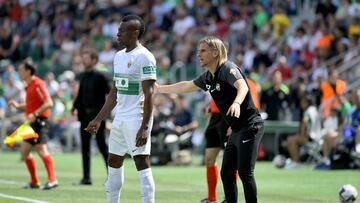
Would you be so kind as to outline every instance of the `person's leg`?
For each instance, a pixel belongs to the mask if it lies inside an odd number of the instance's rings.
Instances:
[[[308,141],[308,137],[303,136],[299,135],[292,135],[294,136],[290,136],[287,140],[288,149],[290,156],[293,162],[300,163],[300,159],[299,150],[300,146],[306,144]]]
[[[53,158],[49,152],[46,144],[38,144],[34,146],[37,152],[42,159],[48,175],[48,182],[50,183],[54,183],[55,181],[57,185],[57,179],[55,174],[55,170]]]
[[[121,122],[113,124],[113,128],[111,130],[109,138],[109,147],[108,170],[108,176],[107,180],[105,184],[107,201],[110,203],[118,203],[120,199],[121,189],[124,182],[124,165],[123,167],[124,156],[128,151],[127,141],[125,140],[123,131],[125,123]]]
[[[150,162],[149,155],[137,155],[133,157],[135,162],[136,167],[138,172],[138,175],[140,179],[141,195],[142,199],[142,203],[154,203],[155,201],[155,185],[153,177],[151,168],[150,167]]]
[[[230,138],[230,139],[225,148],[223,158],[221,170],[221,178],[222,180],[225,197],[227,203],[233,203],[237,202],[238,191],[237,188],[236,181],[237,159],[237,151],[236,147]]]
[[[32,155],[31,152],[32,146],[29,142],[23,141],[21,145],[20,150],[22,160],[24,160],[31,178],[31,183],[30,181],[31,186],[36,186],[38,187],[40,183],[39,179],[37,175],[36,163],[35,159]]]
[[[357,129],[356,133],[355,148],[356,153],[360,153],[360,125]]]
[[[118,203],[120,199],[120,194],[122,186],[124,182],[124,168],[123,166],[124,156],[120,156],[115,154],[109,153],[108,162],[108,177],[106,183],[105,182],[107,201],[109,203]]]
[[[322,149],[323,153],[324,161],[326,164],[330,164],[330,161],[329,156],[331,151],[334,146],[334,144],[339,134],[338,131],[332,130],[331,130],[324,136],[323,151]]]
[[[247,203],[257,203],[257,189],[255,180],[254,175],[255,163],[257,159],[258,148],[262,137],[264,132],[263,124],[259,123],[261,124],[256,124],[244,130],[239,132],[231,136],[236,136],[236,145],[238,150],[237,153],[238,173],[240,178],[242,182],[245,199]]]
[[[108,151],[108,147],[106,143],[105,125],[105,122],[102,122],[96,135],[96,140],[98,148],[102,155],[104,159],[106,166],[109,164],[107,163],[109,154]]]
[[[207,179],[208,191],[208,200],[211,201],[217,201],[217,198],[216,189],[219,178],[219,172],[218,165],[216,160],[221,148],[217,148],[213,147],[215,148],[207,148],[205,152],[206,175]]]
[[[83,174],[83,178],[81,182],[87,182],[91,183],[90,169],[91,159],[91,141],[92,135],[86,131],[84,130],[87,126],[87,123],[81,123],[80,131],[81,137],[81,146],[82,158]]]

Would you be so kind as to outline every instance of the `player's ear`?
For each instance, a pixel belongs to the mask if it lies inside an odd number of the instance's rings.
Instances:
[[[140,30],[139,29],[135,29],[137,30],[134,30],[133,34],[135,35],[138,40],[140,34]]]
[[[219,52],[217,50],[213,50],[212,53],[213,57],[216,58],[219,56]]]

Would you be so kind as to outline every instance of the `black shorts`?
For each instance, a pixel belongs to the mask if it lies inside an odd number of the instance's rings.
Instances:
[[[205,132],[206,146],[206,148],[215,148],[215,147],[224,149],[225,145],[226,141],[227,143],[228,138],[226,135],[229,127],[226,123],[221,117],[221,113],[212,113],[210,120]]]
[[[46,144],[48,139],[48,135],[49,123],[47,118],[38,117],[34,122],[30,124],[36,133],[38,133],[39,137],[37,138],[35,138],[24,140],[32,145],[41,144]]]

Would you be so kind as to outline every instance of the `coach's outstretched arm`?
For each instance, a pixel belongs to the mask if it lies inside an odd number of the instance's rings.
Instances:
[[[87,131],[91,134],[96,134],[97,131],[100,126],[101,122],[106,118],[114,107],[115,107],[116,103],[117,89],[115,85],[115,81],[114,83],[113,81],[111,89],[106,99],[105,103],[100,111],[97,115],[88,125],[85,129]]]
[[[158,93],[173,93],[177,94],[188,93],[193,92],[200,89],[199,87],[195,85],[193,81],[182,81],[177,83],[169,85],[160,85],[156,83],[155,86],[155,92]]]

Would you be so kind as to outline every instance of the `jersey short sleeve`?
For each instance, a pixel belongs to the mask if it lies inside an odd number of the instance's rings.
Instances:
[[[236,81],[240,79],[244,79],[244,78],[240,72],[240,69],[234,64],[227,62],[228,63],[224,64],[225,66],[221,75],[223,80],[228,82],[231,86],[234,86],[235,81]]]
[[[157,79],[156,74],[156,61],[153,55],[148,54],[144,54],[139,57],[140,63],[141,81],[148,80],[155,80]]]
[[[206,72],[202,74],[194,80],[193,79],[194,84],[200,88],[205,91],[209,90],[208,89],[206,86],[206,76],[207,72]]]
[[[44,100],[50,98],[50,95],[46,87],[46,84],[43,82],[38,82],[36,88],[37,93],[42,100]]]

